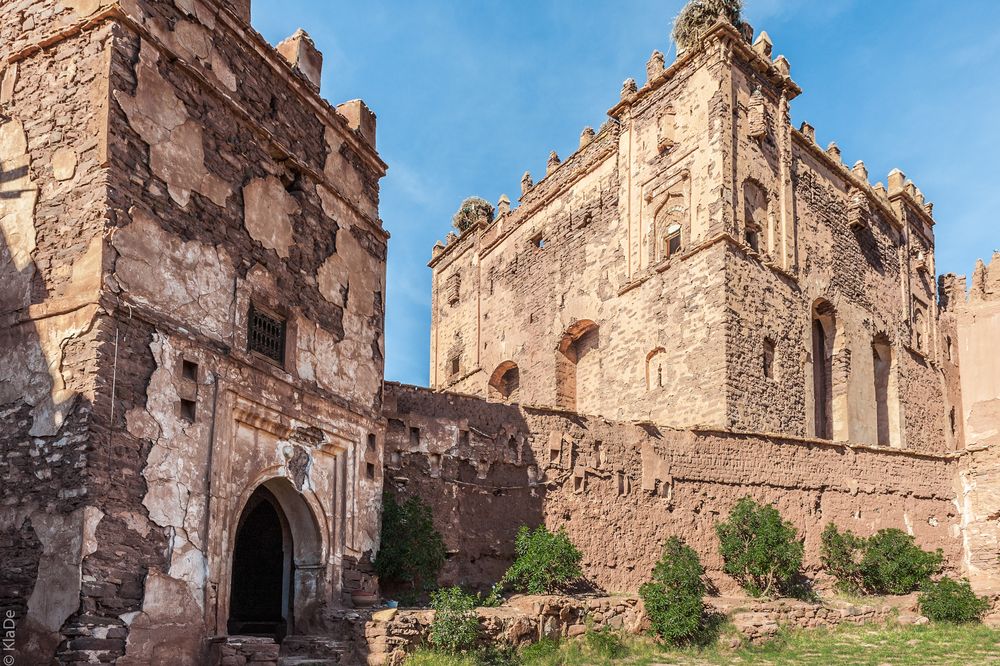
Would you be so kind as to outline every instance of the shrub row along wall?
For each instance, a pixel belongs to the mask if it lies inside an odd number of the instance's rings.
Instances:
[[[743,495],[774,504],[804,537],[807,574],[819,573],[820,533],[829,521],[865,536],[887,526],[912,532],[921,547],[943,549],[949,568],[960,568],[963,544],[955,498],[958,457],[830,444],[826,442],[697,430],[673,431],[649,425],[615,423],[599,418],[484,401],[478,398],[388,383],[386,391],[386,484],[404,496],[417,495],[429,503],[451,554],[439,582],[486,587],[499,579],[512,560],[514,534],[521,524],[564,527],[583,553],[585,574],[607,591],[634,591],[646,581],[667,537],[678,534],[698,551],[710,577],[724,592],[735,586],[723,573],[714,526]]]

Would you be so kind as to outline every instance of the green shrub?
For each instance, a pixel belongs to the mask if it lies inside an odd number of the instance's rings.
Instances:
[[[841,533],[833,523],[828,523],[821,536],[821,561],[827,571],[837,579],[837,587],[841,590],[852,594],[862,592],[864,583],[860,565],[865,540],[848,531]]]
[[[932,620],[938,622],[968,623],[981,621],[984,615],[988,612],[990,604],[987,598],[976,596],[967,580],[956,581],[944,576],[939,582],[925,582],[919,598],[920,612]]]
[[[940,549],[933,553],[922,550],[915,543],[913,537],[897,529],[884,529],[867,538],[861,538],[849,531],[841,532],[831,522],[822,533],[821,560],[831,574],[837,578],[839,588],[850,593],[871,594],[906,594],[917,589],[940,570],[943,559]]]
[[[433,518],[430,507],[417,497],[412,497],[402,504],[398,503],[394,495],[386,491],[383,497],[383,508],[381,538],[381,546],[374,563],[375,570],[382,581],[390,584],[407,585],[414,591],[420,592],[433,586],[445,559],[446,550],[443,539],[433,526]]]
[[[716,530],[721,543],[721,551],[724,561],[724,571],[731,576],[753,597],[770,597],[792,589],[801,567],[803,555],[803,544],[796,539],[797,531],[791,523],[782,520],[779,512],[772,506],[760,505],[750,498],[746,497],[739,501],[730,513],[728,522],[716,524]]]
[[[597,630],[589,631],[586,635],[586,641],[590,649],[598,655],[611,659],[619,659],[625,657],[628,651],[626,646],[620,633],[609,626],[605,626]]]
[[[654,568],[651,581],[640,587],[640,593],[653,629],[663,639],[673,644],[679,644],[692,640],[701,629],[704,607],[702,598],[705,592],[705,585],[702,579],[704,571],[696,552],[677,537],[671,537],[666,543],[661,558]]]
[[[582,554],[572,543],[563,529],[553,533],[544,526],[540,526],[533,530],[523,525],[517,533],[515,541],[515,561],[503,577],[502,584],[518,591],[533,594],[553,593],[582,577],[581,566]]]
[[[476,609],[476,597],[466,593],[459,587],[439,589],[431,594],[431,605],[435,613],[430,629],[429,641],[433,649],[450,654],[458,654],[473,651],[479,639],[480,627]]]
[[[906,594],[916,590],[942,568],[943,556],[940,550],[933,553],[925,551],[916,546],[913,537],[897,529],[883,529],[867,539],[865,545],[865,552],[860,564],[862,577],[865,590],[878,594]]]

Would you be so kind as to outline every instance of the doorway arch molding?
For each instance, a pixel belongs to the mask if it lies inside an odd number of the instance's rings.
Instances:
[[[312,490],[300,492],[286,475],[285,466],[275,465],[260,472],[243,490],[231,505],[225,531],[223,576],[221,582],[224,587],[219,590],[216,626],[221,629],[227,626],[230,613],[233,569],[233,559],[240,519],[251,498],[259,488],[265,488],[276,500],[291,533],[292,547],[292,600],[291,607],[292,617],[288,618],[289,632],[294,634],[297,625],[303,625],[311,612],[327,601],[327,589],[332,569],[329,556],[333,547],[328,528],[330,517]]]

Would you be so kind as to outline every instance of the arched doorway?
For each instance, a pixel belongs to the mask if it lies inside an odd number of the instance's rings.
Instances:
[[[288,521],[277,498],[265,486],[259,486],[250,497],[241,515],[235,536],[230,593],[230,612],[227,630],[230,635],[254,635],[273,636],[280,640],[288,633],[291,615],[294,573],[292,534]]]

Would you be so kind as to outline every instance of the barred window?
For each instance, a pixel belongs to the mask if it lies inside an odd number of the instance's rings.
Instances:
[[[280,364],[284,364],[286,328],[286,322],[280,318],[261,311],[251,304],[249,312],[247,337],[248,341],[248,350],[262,355]]]

